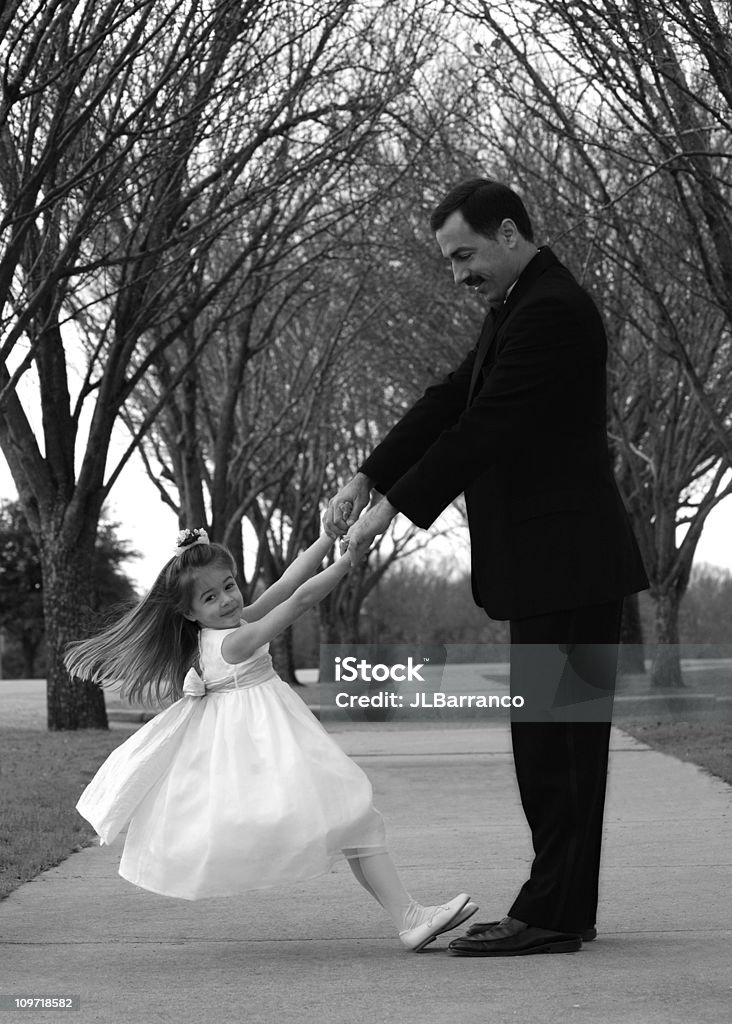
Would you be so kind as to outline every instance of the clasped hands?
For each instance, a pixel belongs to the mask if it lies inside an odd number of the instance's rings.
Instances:
[[[323,519],[323,527],[327,535],[335,540],[344,540],[354,564],[366,555],[376,536],[385,532],[398,510],[391,505],[385,497],[379,496],[372,501],[372,490],[370,481],[363,473],[357,473],[355,477],[341,489],[329,503]],[[362,518],[361,514],[370,502],[370,506]],[[375,497],[379,493],[374,491]]]

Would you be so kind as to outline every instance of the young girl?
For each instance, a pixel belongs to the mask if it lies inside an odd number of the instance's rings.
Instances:
[[[70,672],[106,685],[121,684],[121,696],[172,703],[113,752],[84,791],[76,807],[107,844],[128,824],[119,873],[133,884],[164,895],[189,899],[229,895],[312,877],[330,870],[338,856],[345,856],[357,880],[387,911],[407,948],[420,951],[439,934],[459,925],[478,909],[464,893],[442,906],[421,907],[406,891],[386,850],[383,818],[373,807],[371,785],[362,770],[344,754],[303,703],[274,672],[267,643],[326,595],[351,568],[348,552],[323,571],[317,571],[333,542],[324,536],[298,557],[278,581],[246,609],[236,582],[233,558],[224,547],[209,542],[204,530],[187,530],[178,536],[176,555],[165,565],[147,596],[121,620],[97,637],[70,645],[65,662]]]

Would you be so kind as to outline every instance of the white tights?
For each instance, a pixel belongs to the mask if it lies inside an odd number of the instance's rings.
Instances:
[[[404,887],[388,852],[358,853],[354,850],[343,850],[353,874],[366,891],[382,906],[400,931],[411,928],[420,923],[424,908],[411,897]]]

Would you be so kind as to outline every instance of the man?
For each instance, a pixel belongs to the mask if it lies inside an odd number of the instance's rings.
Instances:
[[[491,618],[510,620],[512,692],[536,697],[536,713],[511,722],[515,766],[522,803],[531,831],[535,855],[530,876],[502,921],[477,924],[449,946],[455,955],[493,956],[572,951],[594,938],[610,719],[577,721],[560,710],[568,699],[579,701],[613,693],[623,597],[648,586],[630,523],[613,478],[606,435],[606,340],[601,318],[591,298],[547,247],[536,249],[530,219],[520,198],[510,188],[488,179],[472,179],[453,188],[434,211],[431,223],[443,256],[451,262],[455,282],[475,289],[492,304],[478,342],[461,364],[408,411],[330,503],[324,524],[333,537],[347,533],[352,556],[359,559],[399,511],[424,529],[463,491],[470,528],[473,596]],[[361,519],[373,491],[377,499]]]

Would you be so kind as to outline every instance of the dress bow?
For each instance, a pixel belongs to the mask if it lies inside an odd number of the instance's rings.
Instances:
[[[184,678],[183,687],[183,696],[201,697],[205,696],[206,688],[204,683],[201,677],[195,668],[191,667]]]

